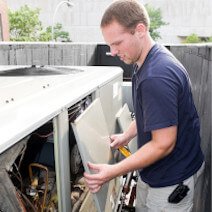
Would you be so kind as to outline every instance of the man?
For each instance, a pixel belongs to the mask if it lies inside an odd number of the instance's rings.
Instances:
[[[137,201],[136,210],[143,212],[147,211],[164,212],[179,211],[177,212],[192,211],[193,203],[194,190],[197,179],[204,167],[204,158],[200,147],[199,120],[194,104],[192,96],[189,77],[185,69],[175,57],[165,48],[158,44],[155,44],[149,33],[149,17],[144,7],[136,1],[130,0],[119,0],[113,2],[107,9],[102,17],[101,26],[102,33],[106,42],[110,47],[112,56],[117,56],[123,61],[128,64],[135,64],[135,68],[132,80],[132,91],[135,119],[132,123],[127,131],[122,134],[111,136],[111,147],[116,148],[127,144],[131,139],[137,135],[138,146],[138,150],[129,157],[114,165],[102,164],[94,164],[88,163],[89,168],[95,172],[95,174],[84,173],[85,180],[90,190],[94,193],[98,191],[104,183],[115,177],[125,174],[134,170],[139,170],[140,179],[137,188]],[[174,190],[178,187],[177,191]]]

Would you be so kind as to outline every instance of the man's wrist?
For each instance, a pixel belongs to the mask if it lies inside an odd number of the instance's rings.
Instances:
[[[127,131],[123,133],[124,137],[124,138],[126,141],[130,141],[132,138],[132,137],[129,132],[128,133]]]

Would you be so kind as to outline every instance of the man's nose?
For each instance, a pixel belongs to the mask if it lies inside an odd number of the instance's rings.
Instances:
[[[111,56],[116,56],[118,54],[118,50],[116,48],[112,47],[110,47]]]

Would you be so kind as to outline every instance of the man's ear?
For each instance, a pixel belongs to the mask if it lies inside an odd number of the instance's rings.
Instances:
[[[138,23],[135,29],[135,31],[138,35],[138,36],[142,38],[147,32],[147,27],[142,23]]]

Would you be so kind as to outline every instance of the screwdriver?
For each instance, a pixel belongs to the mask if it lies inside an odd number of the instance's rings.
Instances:
[[[122,146],[117,149],[121,152],[121,153],[123,156],[128,157],[132,154],[131,153],[127,147],[126,146]],[[110,140],[112,141],[111,137],[109,135]]]

